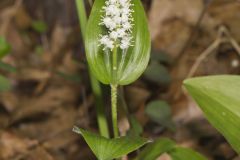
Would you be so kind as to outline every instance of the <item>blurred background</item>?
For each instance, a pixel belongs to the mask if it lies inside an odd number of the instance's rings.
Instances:
[[[91,88],[81,33],[74,0],[0,0],[0,57],[2,57],[0,64],[0,160],[93,160],[94,156],[80,136],[71,131],[74,125],[98,132],[94,97]],[[152,42],[151,60],[147,69],[141,78],[136,82],[121,89],[119,104],[120,115],[119,120],[120,131],[123,136],[130,127],[122,106],[128,107],[128,114],[132,116],[139,132],[145,137],[153,138],[166,137],[174,139],[179,145],[192,148],[205,155],[211,160],[239,160],[240,158],[231,148],[223,137],[207,122],[198,108],[182,88],[183,80],[190,77],[221,74],[240,74],[240,1],[236,0],[142,0],[148,16]],[[110,126],[110,95],[108,86],[102,86],[106,113]],[[85,1],[88,14],[92,3]],[[169,160],[167,156],[161,156],[158,160]]]

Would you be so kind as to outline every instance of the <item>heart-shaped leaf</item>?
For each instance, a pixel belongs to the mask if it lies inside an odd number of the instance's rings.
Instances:
[[[142,5],[140,0],[131,0],[132,5],[131,8],[133,10],[132,14],[133,22],[131,35],[132,39],[132,46],[125,50],[118,48],[116,52],[117,52],[117,69],[116,74],[113,74],[113,52],[110,50],[103,50],[103,46],[99,45],[99,39],[100,35],[107,33],[107,29],[103,26],[99,25],[104,14],[103,9],[102,9],[105,4],[106,0],[96,0],[93,6],[87,26],[86,33],[85,47],[87,54],[87,59],[90,67],[92,71],[99,81],[105,84],[109,84],[113,83],[121,85],[126,85],[136,80],[143,73],[146,68],[149,61],[150,53],[150,36],[146,16]]]
[[[213,126],[219,130],[238,153],[240,153],[240,76],[208,76],[210,77],[195,78],[187,80],[183,83],[191,95],[197,102],[207,118]]]
[[[131,152],[139,148],[145,144],[149,142],[149,141],[144,138],[139,137],[135,136],[134,137],[128,136],[118,138],[110,139],[104,137],[76,127],[74,127],[73,131],[79,134],[81,134],[87,143],[88,145],[99,160],[109,160],[121,157],[121,156],[126,155]]]

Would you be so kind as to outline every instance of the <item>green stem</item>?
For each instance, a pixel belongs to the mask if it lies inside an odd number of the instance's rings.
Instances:
[[[106,116],[103,104],[102,92],[101,87],[99,82],[94,76],[90,70],[89,74],[91,83],[92,90],[95,98],[96,104],[95,102],[97,114],[97,119],[100,132],[101,135],[105,137],[109,138],[109,131]],[[85,39],[85,35],[87,20],[86,10],[85,7],[84,0],[76,0],[76,4],[80,23],[81,31],[83,39]]]
[[[113,77],[112,75],[113,79],[113,84],[117,84],[117,47],[115,46],[113,50],[113,54],[112,59],[113,63],[112,61],[113,65],[112,71]]]
[[[102,95],[102,91],[100,85],[100,84],[94,76],[93,78],[93,75],[91,71],[90,72],[90,78],[92,90],[94,94],[95,100],[96,109],[97,115],[97,119],[99,130],[101,135],[107,138],[111,137],[109,135],[109,133],[108,126],[106,116],[102,99],[103,99]]]
[[[117,113],[117,85],[113,85],[112,83],[111,88],[111,97],[112,113],[112,118],[113,128],[114,138],[117,138],[119,136],[118,129]]]
[[[86,10],[85,7],[84,0],[76,0],[76,4],[78,15],[78,16],[80,23],[80,27],[83,39],[85,39],[85,35],[87,20]]]
[[[119,136],[118,129],[117,112],[117,46],[115,46],[113,50],[112,61],[112,78],[113,76],[111,87],[111,97],[112,113],[112,120],[113,128],[114,138],[117,138]]]

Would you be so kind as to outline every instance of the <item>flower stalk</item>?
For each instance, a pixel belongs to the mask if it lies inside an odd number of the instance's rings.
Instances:
[[[100,84],[98,80],[96,79],[91,70],[89,70],[89,73],[92,90],[95,98],[96,103],[95,104],[97,112],[97,120],[100,133],[103,136],[109,138],[109,132],[107,120],[105,114],[105,112],[103,102],[102,92]],[[76,0],[76,4],[79,18],[81,31],[83,39],[85,40],[86,27],[87,21],[87,16],[85,7],[84,0]]]
[[[114,136],[116,139],[119,135],[118,128],[118,122],[117,118],[118,120],[117,111],[117,85],[113,85],[112,83],[111,88],[111,97],[112,113],[112,118],[113,130]]]
[[[112,52],[112,71],[111,94],[112,116],[113,130],[114,136],[115,138],[119,136],[118,130],[117,115],[117,90],[118,78],[117,74],[118,68],[118,51],[119,47],[122,50],[126,50],[131,46],[132,40],[132,35],[131,37],[133,22],[132,14],[133,10],[131,9],[132,3],[131,5],[131,0],[107,0],[102,8],[102,12],[104,12],[100,23],[99,24],[100,26],[104,26],[107,31],[107,33],[99,36],[99,40],[100,46],[102,46],[104,51],[108,51],[107,50]]]

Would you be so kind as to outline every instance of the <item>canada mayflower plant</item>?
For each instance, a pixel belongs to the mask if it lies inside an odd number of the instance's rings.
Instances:
[[[91,70],[98,80],[105,84],[111,85],[112,118],[113,123],[114,137],[118,137],[117,116],[117,86],[122,85],[126,85],[136,80],[144,71],[148,64],[150,55],[150,35],[148,30],[147,19],[142,5],[140,0],[95,0],[88,22],[86,31],[85,46],[87,54],[87,59]]]
[[[88,63],[91,71],[100,82],[111,86],[111,97],[112,119],[114,139],[108,139],[105,137],[101,137],[95,134],[74,127],[75,132],[82,134],[88,144],[99,160],[108,160],[117,158],[134,150],[149,142],[147,140],[138,136],[134,138],[124,137],[119,137],[117,121],[117,87],[120,85],[127,85],[137,80],[147,67],[150,56],[150,36],[145,12],[140,0],[95,0],[86,28],[85,39],[85,46]],[[101,148],[105,149],[103,154]],[[121,150],[118,148],[124,148]]]

